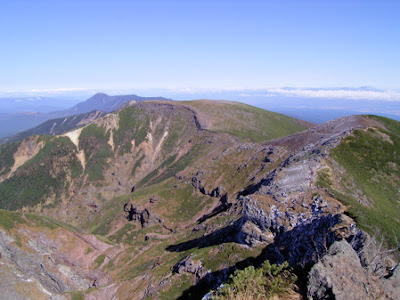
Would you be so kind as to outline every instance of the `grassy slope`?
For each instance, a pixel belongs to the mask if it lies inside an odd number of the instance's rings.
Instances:
[[[91,124],[83,129],[79,139],[79,145],[81,149],[84,149],[86,158],[86,170],[85,170],[88,174],[88,179],[93,181],[98,180],[103,180],[104,178],[103,173],[104,169],[108,167],[107,159],[113,156],[112,152],[111,147],[108,143],[110,133],[106,132],[105,128],[96,126],[95,124]]]
[[[173,176],[200,157],[206,148],[196,136],[195,127],[193,121],[184,109],[181,108],[173,110],[170,106],[162,108],[158,107],[153,107],[154,110],[161,109],[162,113],[159,114],[146,112],[143,108],[132,106],[121,111],[119,114],[120,121],[118,130],[114,133],[114,140],[117,154],[130,153],[132,146],[132,139],[137,147],[143,142],[149,142],[148,133],[151,133],[153,144],[158,144],[163,139],[163,135],[168,131],[157,156],[156,164],[160,164],[155,169],[147,174],[138,182],[137,187],[147,186],[161,182]],[[146,156],[143,152],[136,152],[137,159],[131,173],[134,175],[136,169],[140,167]],[[192,146],[189,151],[182,156],[178,158],[178,154],[179,150],[186,146],[189,140]]]
[[[387,130],[374,127],[367,130],[356,130],[353,135],[348,137],[337,147],[331,151],[332,157],[348,171],[340,178],[340,182],[334,183],[333,177],[326,172],[320,172],[319,184],[334,190],[335,195],[346,204],[350,206],[349,214],[356,218],[358,225],[370,233],[384,236],[391,246],[396,246],[396,237],[400,237],[400,220],[399,216],[400,208],[399,198],[400,194],[400,122],[381,117],[369,116],[385,126]],[[372,206],[359,200],[363,193]]]
[[[20,142],[11,142],[13,143],[9,143],[2,145],[0,145],[0,176],[9,172],[14,163],[14,155],[17,150],[19,145],[20,145]]]
[[[0,227],[8,231],[15,228],[19,229],[19,226],[26,224],[30,227],[46,227],[52,229],[63,228],[69,231],[76,232],[82,232],[81,230],[70,225],[49,217],[41,216],[33,214],[16,212],[0,209]]]
[[[289,135],[306,129],[312,126],[313,124],[302,121],[280,114],[268,111],[245,104],[236,102],[220,101],[199,100],[195,101],[183,101],[177,102],[193,109],[199,113],[199,118],[202,123],[206,124],[207,129],[229,133],[244,140],[248,139],[254,142],[261,142]]]
[[[68,189],[67,177],[75,178],[81,173],[82,168],[75,155],[76,151],[75,147],[69,139],[65,137],[40,137],[45,143],[45,145],[34,158],[28,161],[15,172],[13,176],[0,183],[0,208],[15,210],[24,206],[33,205],[44,202],[46,197],[55,195],[56,199]]]

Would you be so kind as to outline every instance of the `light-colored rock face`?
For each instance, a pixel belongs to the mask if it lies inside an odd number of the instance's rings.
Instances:
[[[85,153],[83,149],[81,151],[79,148],[79,138],[83,128],[80,128],[65,134],[63,135],[67,137],[71,140],[71,142],[76,146],[77,150],[77,154],[76,155],[81,164],[83,169],[85,169],[86,165],[86,160]]]
[[[74,130],[63,135],[67,137],[71,140],[71,141],[76,147],[79,152],[79,138],[81,133],[83,129],[84,128],[80,128],[75,130]]]
[[[100,119],[93,121],[93,124],[95,124],[98,126],[104,127],[106,130],[107,131],[111,131],[118,130],[119,126],[119,115],[116,113],[111,113]]]
[[[313,166],[317,163],[312,163],[305,161],[290,166],[282,170],[279,175],[279,188],[284,191],[289,190],[293,187],[297,189],[306,188],[310,187],[312,183],[312,176],[317,169]]]
[[[88,124],[93,121],[99,118],[103,113],[100,111],[96,111],[90,114],[85,118],[81,119],[77,125],[78,126],[80,126]]]

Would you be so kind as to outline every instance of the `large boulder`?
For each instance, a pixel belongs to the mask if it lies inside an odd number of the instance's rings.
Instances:
[[[186,273],[190,273],[195,274],[198,278],[202,278],[207,272],[202,265],[202,262],[199,260],[193,260],[193,255],[189,255],[176,264],[173,268],[174,273],[180,273],[178,274]]]
[[[367,270],[363,268],[356,252],[346,240],[343,240],[334,242],[328,252],[322,259],[322,260],[313,266],[309,274],[308,295],[308,299],[347,299],[372,299],[385,298],[383,290],[376,277],[368,274]]]

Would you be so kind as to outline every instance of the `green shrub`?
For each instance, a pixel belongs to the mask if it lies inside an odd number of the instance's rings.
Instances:
[[[216,300],[233,299],[268,299],[275,295],[279,295],[287,293],[292,287],[296,277],[289,269],[289,264],[286,262],[280,265],[271,264],[266,260],[260,268],[255,268],[251,266],[243,270],[236,270],[233,275],[230,276],[229,281],[216,291],[212,291],[212,299]]]

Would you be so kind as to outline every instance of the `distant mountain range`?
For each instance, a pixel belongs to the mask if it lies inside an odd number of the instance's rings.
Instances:
[[[27,108],[26,112],[11,113],[6,113],[0,114],[0,138],[9,137],[18,133],[34,127],[50,119],[62,118],[78,114],[83,114],[97,110],[108,113],[116,109],[125,102],[133,100],[139,102],[149,100],[170,100],[163,97],[142,97],[135,95],[124,95],[112,96],[102,93],[98,93],[85,101],[81,102],[70,108],[46,113],[41,113],[36,111],[30,112]],[[38,98],[31,97],[29,98],[0,98],[0,105],[4,102],[6,107],[20,103],[28,108],[30,101],[35,102],[33,100]],[[39,98],[42,100],[44,99],[45,103],[51,103],[51,98]],[[37,108],[40,106],[31,106]]]
[[[122,95],[110,96],[104,93],[98,93],[85,101],[77,104],[71,108],[66,110],[50,113],[50,115],[57,117],[61,117],[85,113],[95,110],[99,110],[107,113],[116,110],[119,106],[128,101],[134,101],[141,102],[139,101],[160,100],[171,100],[163,97],[142,97],[135,95]]]
[[[35,127],[6,138],[0,139],[0,144],[9,142],[13,142],[22,140],[30,136],[35,135],[59,135],[71,130],[77,127],[85,125],[93,121],[98,118],[103,117],[107,113],[97,110],[91,112],[69,116],[61,118],[53,119],[48,120],[39,125]]]
[[[56,98],[50,97],[4,97],[0,99],[0,113],[4,114],[8,114],[28,112],[48,113],[51,112],[65,109],[78,102],[71,99]]]

